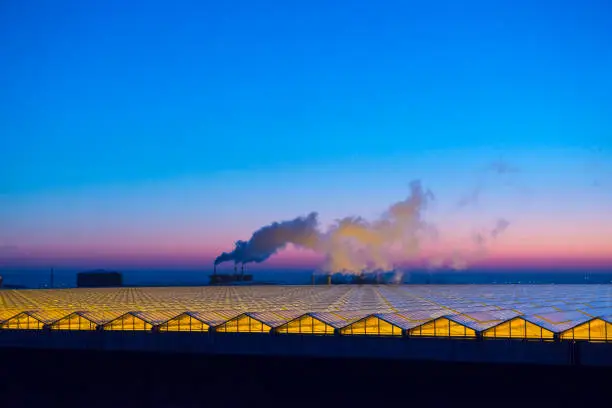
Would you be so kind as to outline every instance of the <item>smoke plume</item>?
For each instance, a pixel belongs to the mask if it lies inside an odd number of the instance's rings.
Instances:
[[[499,159],[488,164],[486,166],[479,170],[479,179],[475,187],[460,199],[457,203],[457,208],[462,208],[478,204],[483,195],[491,187],[488,183],[500,184],[501,178],[505,178],[505,182],[502,184],[510,185],[515,184],[511,176],[516,173],[520,172],[519,168],[500,158]],[[491,180],[489,176],[495,177]]]
[[[215,259],[215,265],[229,261],[242,264],[254,262],[259,263],[264,261],[277,252],[285,248],[287,244],[293,244],[300,247],[311,249],[316,249],[319,241],[319,234],[317,230],[317,213],[314,212],[305,217],[298,217],[293,220],[273,223],[260,229],[253,234],[249,241],[244,241],[240,240],[236,242],[234,250],[230,252],[224,252]]]
[[[491,232],[491,237],[493,238],[497,238],[501,233],[505,231],[510,224],[511,223],[507,220],[502,218],[497,220],[497,222],[495,226]]]
[[[310,249],[325,256],[325,262],[322,269],[327,272],[357,273],[379,271],[389,271],[394,269],[394,253],[400,253],[402,260],[410,259],[418,254],[421,240],[436,229],[424,221],[423,214],[429,202],[435,198],[429,190],[424,189],[419,181],[413,181],[410,185],[410,193],[407,198],[392,205],[376,220],[369,221],[359,217],[346,217],[336,221],[327,231],[322,232],[318,229],[317,214],[313,212],[306,217],[299,217],[293,220],[274,223],[255,232],[249,241],[237,241],[233,251],[223,253],[215,259],[215,265],[229,261],[236,263],[262,262],[289,244],[302,248]]]

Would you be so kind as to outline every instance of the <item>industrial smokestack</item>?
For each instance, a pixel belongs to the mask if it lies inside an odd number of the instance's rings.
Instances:
[[[330,273],[328,276],[327,274],[327,285],[331,285],[332,279],[332,277]]]
[[[241,266],[241,276],[244,277],[244,273],[245,269],[244,262]]]
[[[237,275],[237,265],[235,262],[234,267],[234,275]]]

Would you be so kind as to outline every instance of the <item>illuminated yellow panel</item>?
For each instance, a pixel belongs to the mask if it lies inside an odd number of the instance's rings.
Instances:
[[[126,314],[110,322],[103,326],[103,330],[118,331],[147,331],[152,329],[152,325],[140,318],[131,314]]]
[[[450,334],[450,321],[447,319],[441,318],[443,319],[438,319],[433,322],[434,324],[435,331],[434,332],[434,336],[439,337],[448,337]]]
[[[450,321],[449,326],[450,336],[453,337],[475,337],[475,331],[472,329],[462,325],[453,321]]]
[[[363,319],[352,324],[347,327],[343,328],[340,330],[341,334],[352,335],[364,335],[368,332],[366,326],[368,322],[366,321],[370,318],[366,318],[368,319]]]
[[[516,318],[510,321],[510,336],[508,337],[515,338],[525,338],[527,337],[526,333],[526,329],[525,320],[524,320],[520,318]]]
[[[439,318],[432,322],[427,323],[410,330],[410,335],[416,336],[439,337],[476,337],[476,332],[472,329],[446,318]]]
[[[379,332],[377,333],[380,335],[384,335],[401,336],[402,334],[402,330],[401,328],[381,319],[378,319],[379,324],[378,327]]]
[[[20,313],[20,314],[9,319],[2,323],[2,329],[32,330],[41,330],[44,326],[43,322],[38,320],[26,313]]]
[[[483,333],[483,337],[489,337],[493,338],[497,337],[504,338],[509,338],[510,336],[510,322],[500,323],[499,325],[486,330]]]
[[[435,326],[435,322],[431,322],[424,324],[421,326],[414,329],[412,329],[412,333],[411,334],[423,336],[433,337],[436,333]]]
[[[329,325],[324,322],[309,315],[306,315],[291,321],[282,326],[277,329],[277,333],[294,334],[334,334],[334,330],[333,326]]]
[[[612,340],[612,325],[600,319],[595,319],[582,324],[561,334],[561,339],[566,340],[582,340],[601,341]]]
[[[588,327],[590,340],[597,341],[602,341],[609,340],[612,336],[612,332],[610,329],[610,324],[600,319],[596,319],[588,322]],[[576,335],[576,329],[574,329],[574,335]]]
[[[96,330],[96,324],[80,315],[75,313],[74,313],[53,323],[50,328],[54,330]]]
[[[169,331],[174,332],[182,331],[193,332],[205,332],[209,330],[209,325],[187,314],[183,314],[172,319],[167,322],[162,324],[158,327],[160,331],[164,331],[165,332]]]
[[[449,321],[449,335],[455,337],[462,337],[466,335],[466,327],[452,321]]]
[[[530,322],[526,322],[526,338],[543,339],[554,339],[554,333],[550,331],[540,327]]]
[[[401,336],[402,332],[400,328],[390,323],[375,316],[371,316],[358,321],[342,329],[341,330],[341,334],[350,335],[374,335],[397,336]]]
[[[266,333],[270,331],[271,327],[258,320],[255,319],[247,315],[241,315],[217,327],[216,331],[219,332],[247,333]]]
[[[506,338],[529,339],[553,339],[554,333],[535,324],[527,321],[521,318],[515,318],[510,321],[488,329],[483,332],[483,337],[492,338]]]

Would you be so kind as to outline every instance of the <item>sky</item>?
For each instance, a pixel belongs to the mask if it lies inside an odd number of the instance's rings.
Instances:
[[[419,179],[436,197],[426,215],[441,234],[436,243],[423,244],[421,258],[460,258],[461,267],[612,266],[612,24],[612,5],[606,0],[556,1],[385,1],[205,1],[38,1],[35,8],[23,1],[9,0],[0,5],[0,268],[53,265],[92,268],[135,267],[209,267],[214,257],[265,224],[318,211],[322,230],[343,216],[377,217],[393,203],[405,199],[410,181]],[[320,256],[291,247],[266,262],[269,267],[317,266]],[[490,233],[500,219],[509,225],[483,248],[474,245],[474,235]]]

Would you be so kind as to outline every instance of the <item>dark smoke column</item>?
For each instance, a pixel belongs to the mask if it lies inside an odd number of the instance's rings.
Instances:
[[[215,259],[214,264],[216,272],[216,266],[224,262],[232,261],[237,265],[238,263],[245,264],[254,262],[261,263],[279,251],[285,248],[287,244],[291,244],[301,247],[311,249],[315,249],[320,241],[320,235],[317,229],[318,224],[317,213],[313,212],[305,217],[299,217],[289,221],[275,222],[254,232],[249,241],[236,241],[234,250],[230,252],[224,252]]]

